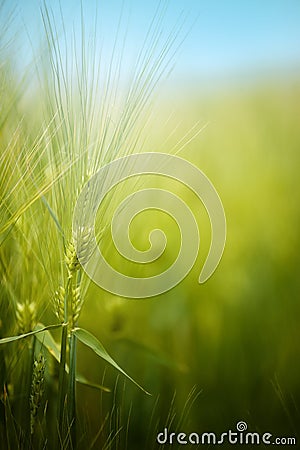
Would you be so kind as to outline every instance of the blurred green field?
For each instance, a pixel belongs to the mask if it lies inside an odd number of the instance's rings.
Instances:
[[[191,273],[173,290],[154,299],[132,300],[118,298],[90,285],[79,324],[93,332],[105,345],[120,365],[151,393],[152,397],[147,396],[102,363],[92,353],[78,344],[78,369],[90,379],[115,388],[114,393],[99,393],[90,388],[78,386],[78,409],[83,435],[96,436],[107,414],[108,418],[93,448],[103,448],[111,429],[112,435],[121,429],[109,448],[149,449],[158,447],[154,438],[167,424],[172,431],[221,432],[234,428],[237,421],[244,420],[252,431],[266,431],[278,436],[295,436],[298,430],[300,393],[299,388],[299,314],[299,188],[298,184],[300,92],[298,84],[287,80],[286,84],[251,86],[241,92],[233,90],[210,98],[194,92],[178,105],[184,121],[172,139],[176,142],[182,134],[182,130],[200,117],[209,124],[180,154],[203,170],[216,186],[225,207],[228,229],[226,248],[219,268],[207,283],[198,286],[197,279],[210,242],[209,229],[203,208],[191,194],[185,193],[185,198],[194,212],[203,231],[200,255]],[[154,227],[167,225],[160,215],[144,215],[134,227],[137,244],[146,245],[148,232]],[[160,140],[159,129],[155,126],[153,139],[149,130],[147,150],[152,150]],[[169,237],[171,241],[170,260],[174,259],[176,248],[169,225]],[[18,256],[11,248],[12,265]],[[159,151],[169,151],[172,140],[165,148],[159,147]],[[181,413],[187,409],[183,421],[181,426]],[[172,187],[166,180],[164,188]],[[50,296],[46,292],[44,302]]]
[[[173,418],[172,407],[177,411],[171,428],[175,430],[190,391],[200,392],[185,420],[184,430],[220,432],[235,428],[236,421],[245,420],[252,431],[268,431],[275,436],[295,436],[298,430],[299,416],[299,276],[299,197],[298,178],[299,156],[299,86],[288,79],[285,84],[249,86],[239,93],[237,89],[209,98],[195,92],[180,105],[184,124],[191,123],[200,117],[209,122],[201,134],[179,154],[199,166],[214,183],[222,199],[226,212],[228,231],[225,253],[216,272],[205,285],[198,285],[197,280],[210,238],[203,209],[196,200],[187,196],[187,200],[198,218],[203,231],[201,252],[193,270],[184,281],[170,292],[153,299],[143,300],[115,299],[95,288],[87,300],[82,317],[82,323],[105,341],[122,366],[137,378],[154,396],[149,399],[127,383],[124,393],[122,380],[116,407],[122,402],[124,424],[130,415],[128,448],[155,448],[155,433]],[[80,349],[79,361],[83,371],[96,379],[102,376],[103,367],[95,367],[95,357]],[[91,416],[95,426],[101,422],[101,413],[94,396],[83,388],[78,400],[92,411]],[[138,235],[152,225],[149,215],[136,231]],[[105,396],[104,405],[114,405],[114,400]],[[108,371],[106,375],[111,385],[114,375]],[[152,411],[155,426],[148,427]],[[149,432],[151,437],[144,447],[145,437]],[[174,141],[183,134],[178,130]],[[154,227],[160,222],[157,218],[153,222]]]

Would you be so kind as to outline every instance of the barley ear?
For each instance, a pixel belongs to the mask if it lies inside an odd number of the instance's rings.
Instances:
[[[33,435],[35,426],[36,418],[41,402],[42,397],[44,392],[44,385],[45,363],[45,358],[41,353],[35,361],[34,360],[32,379],[30,398],[30,427],[31,435]]]
[[[77,322],[80,315],[81,310],[82,306],[82,300],[80,290],[80,286],[76,286],[78,287],[72,289],[72,298],[71,307],[72,313],[71,322],[72,328],[75,328]]]
[[[76,272],[80,269],[80,265],[75,249],[73,242],[74,241],[69,241],[67,245],[66,246],[65,256],[65,260],[68,272],[68,275],[70,279],[71,279]]]
[[[53,300],[54,306],[54,310],[55,314],[60,322],[63,323],[64,321],[64,301],[66,293],[65,289],[63,286],[59,286],[58,290],[55,292]]]
[[[18,302],[17,301],[16,308],[16,317],[20,334],[26,333],[32,331],[34,328],[36,324],[36,303],[34,302],[29,302],[27,299],[24,303]]]
[[[80,226],[76,231],[74,235],[74,236],[78,257],[84,264],[88,262],[92,255],[94,250],[94,246],[92,238],[93,229],[91,227],[85,226]]]

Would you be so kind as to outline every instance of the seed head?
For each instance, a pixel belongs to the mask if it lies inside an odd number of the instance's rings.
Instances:
[[[93,246],[92,233],[93,229],[90,227],[86,226],[82,226],[77,229],[75,233],[74,238],[76,245],[77,254],[80,261],[84,263],[88,261],[90,258],[93,252]]]
[[[31,390],[30,399],[30,420],[31,434],[34,434],[34,429],[36,418],[41,402],[42,397],[44,392],[44,384],[45,362],[45,358],[41,353],[34,362],[33,369]]]
[[[72,297],[71,308],[72,312],[71,323],[72,327],[74,328],[79,317],[81,311],[82,305],[82,300],[80,292],[80,286],[76,286],[78,287],[72,289]]]
[[[24,303],[18,302],[17,301],[16,308],[16,317],[20,333],[25,333],[29,332],[33,330],[35,325],[36,325],[36,303],[34,302],[29,302],[27,299]]]
[[[73,242],[74,241],[69,241],[66,247],[65,257],[65,261],[67,266],[69,277],[70,278],[72,278],[75,272],[79,270],[80,266],[80,265],[75,249]]]
[[[65,296],[66,294],[65,289],[63,286],[59,286],[58,290],[55,292],[53,300],[54,304],[54,311],[59,321],[62,323],[64,322],[64,304]]]

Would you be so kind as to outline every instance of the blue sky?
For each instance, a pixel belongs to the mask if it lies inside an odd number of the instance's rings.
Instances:
[[[216,0],[209,1],[195,0],[169,0],[163,22],[166,35],[178,21],[184,22],[181,37],[188,31],[186,38],[176,59],[176,66],[174,76],[185,80],[201,77],[225,78],[229,76],[248,73],[273,73],[277,70],[287,72],[300,67],[300,0],[246,0],[242,1]],[[122,15],[122,31],[128,26],[126,42],[127,48],[134,50],[140,46],[158,5],[158,1],[119,0],[83,1],[86,31],[91,27],[95,16],[95,4],[98,4],[98,27],[105,42],[112,41],[115,36],[118,20]],[[29,53],[25,43],[27,38],[22,31],[25,26],[34,43],[38,41],[38,35],[42,33],[42,24],[40,16],[40,2],[36,0],[15,1],[17,17],[14,22],[23,46],[23,55]],[[78,27],[80,12],[80,2],[75,0],[60,0],[67,29],[71,30],[72,26]],[[59,13],[59,1],[49,1],[56,17]]]

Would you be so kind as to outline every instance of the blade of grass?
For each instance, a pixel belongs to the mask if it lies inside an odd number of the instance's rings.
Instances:
[[[89,332],[84,329],[80,328],[75,328],[73,332],[78,339],[85,345],[92,349],[97,355],[106,361],[114,367],[125,376],[132,382],[148,395],[152,395],[148,392],[141,386],[121,368],[111,357],[107,352],[101,342],[93,335]]]
[[[62,327],[65,329],[67,324],[59,324],[55,325],[50,325],[43,328],[39,329],[26,333],[14,336],[12,336],[0,339],[0,345],[12,342],[38,334],[51,329],[56,329]]]
[[[44,331],[43,335],[37,334],[36,338],[44,347],[55,359],[59,364],[60,360],[60,351],[57,344],[49,331]],[[101,390],[105,392],[111,392],[111,389],[98,383],[94,383],[90,381],[80,373],[76,373],[76,382],[94,389]],[[69,368],[66,364],[66,372],[69,373]],[[38,324],[39,326],[43,326],[42,324]]]

